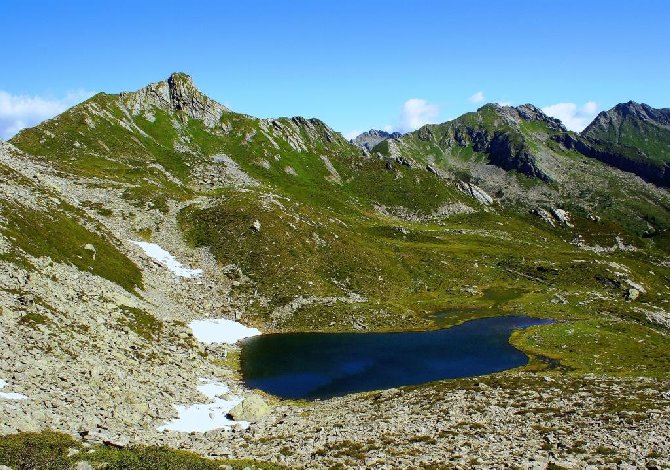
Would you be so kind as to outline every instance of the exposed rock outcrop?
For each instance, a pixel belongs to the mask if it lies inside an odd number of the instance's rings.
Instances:
[[[266,402],[263,399],[256,395],[251,395],[230,410],[229,416],[236,421],[241,421],[256,422],[265,416],[270,412],[270,408]]]
[[[473,184],[460,181],[457,186],[461,191],[471,196],[475,199],[481,204],[486,205],[491,205],[494,201],[492,197],[479,187]]]

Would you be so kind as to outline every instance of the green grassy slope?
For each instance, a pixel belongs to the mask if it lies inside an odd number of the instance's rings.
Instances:
[[[636,243],[667,253],[667,237],[670,219],[670,209],[667,193],[640,183],[634,177],[618,174],[609,164],[580,153],[563,142],[580,139],[576,134],[566,131],[561,124],[529,104],[515,108],[485,105],[476,112],[466,114],[450,122],[434,125],[427,125],[398,139],[395,144],[384,142],[373,151],[390,157],[392,145],[403,156],[444,170],[455,179],[474,182],[488,190],[490,194],[516,206],[521,211],[537,207],[559,206],[568,210],[579,219],[575,232],[587,238],[598,238],[598,234],[613,234],[629,235],[637,239]],[[512,146],[504,152],[490,148],[495,135],[503,135]],[[497,166],[507,169],[507,180],[503,182],[491,168]],[[597,224],[589,223],[589,214],[598,216],[602,220]],[[514,195],[511,201],[507,194]]]
[[[82,211],[60,200],[32,181],[28,180],[12,169],[0,163],[0,173],[5,184],[13,184],[46,202],[44,207],[35,207],[19,198],[0,198],[0,233],[12,243],[12,250],[0,256],[10,261],[19,263],[32,269],[25,255],[36,257],[50,257],[53,261],[71,264],[83,271],[87,271],[112,281],[130,291],[142,287],[142,277],[139,268],[114,245],[113,238],[102,225],[91,219]],[[96,252],[85,249],[86,245],[92,245]],[[86,226],[96,227],[94,231]]]

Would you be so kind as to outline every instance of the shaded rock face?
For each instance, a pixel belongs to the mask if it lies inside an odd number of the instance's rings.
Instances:
[[[536,158],[525,144],[524,139],[505,131],[496,131],[492,133],[485,129],[466,127],[459,127],[454,130],[454,139],[457,144],[464,147],[471,146],[475,152],[480,152],[488,154],[489,162],[505,170],[516,170],[528,176],[538,178],[545,181],[551,180],[537,164]]]
[[[568,149],[576,151],[586,156],[593,158],[624,171],[634,173],[649,182],[663,186],[670,186],[670,162],[663,163],[650,160],[646,154],[640,150],[633,147],[619,145],[608,142],[567,134],[554,136],[553,139]]]
[[[537,178],[546,181],[550,180],[549,176],[544,173],[539,167],[535,157],[526,146],[524,142],[514,142],[509,133],[504,133],[495,135],[488,145],[487,151],[491,163],[506,170],[516,170],[528,176]]]
[[[350,141],[354,145],[367,149],[368,151],[383,141],[389,139],[395,139],[401,137],[403,133],[395,132],[390,133],[382,130],[376,130],[372,129],[359,135]]]

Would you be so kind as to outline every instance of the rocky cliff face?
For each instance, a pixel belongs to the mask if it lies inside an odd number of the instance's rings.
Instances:
[[[359,135],[350,141],[353,144],[369,151],[378,144],[388,139],[396,139],[402,136],[402,133],[398,132],[391,132],[391,133],[381,130],[376,130],[372,129]]]
[[[555,140],[567,148],[596,159],[611,166],[639,176],[649,182],[663,186],[670,186],[670,163],[654,161],[645,153],[638,148],[599,140],[595,140],[566,133],[554,136]]]
[[[560,120],[547,115],[539,108],[531,104],[526,104],[515,107],[504,106],[503,109],[506,113],[510,114],[512,119],[518,122],[523,121],[540,123],[553,131],[566,131],[566,128]]]

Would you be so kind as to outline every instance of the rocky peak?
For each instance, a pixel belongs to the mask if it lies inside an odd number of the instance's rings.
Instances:
[[[384,138],[396,138],[402,135],[402,133],[398,132],[392,132],[390,133],[382,130],[378,130],[372,129],[359,135],[358,137],[363,136],[374,136]]]
[[[496,111],[504,117],[505,117],[508,122],[518,124],[523,121],[529,122],[534,121],[543,123],[552,130],[563,132],[567,131],[562,122],[558,119],[548,116],[539,108],[532,104],[528,103],[516,107],[508,106],[502,106],[496,105]]]
[[[382,141],[389,139],[395,139],[401,137],[403,133],[397,132],[391,132],[391,133],[381,130],[372,129],[362,133],[350,141],[354,145],[370,150]]]
[[[631,117],[644,120],[650,120],[655,121],[661,124],[666,124],[670,123],[670,109],[656,109],[644,103],[638,103],[633,101],[629,101],[626,103],[617,104],[612,110],[606,112],[610,114],[614,113],[617,114],[623,118]]]
[[[191,77],[184,73],[172,73],[168,79],[148,85],[134,92],[125,92],[120,95],[121,104],[127,108],[134,115],[151,113],[152,108],[158,108],[169,113],[177,113],[182,119],[189,118],[200,120],[208,127],[212,128],[217,126],[223,113],[230,111],[226,107],[206,96],[194,85]]]
[[[552,178],[541,167],[532,147],[527,144],[526,135],[520,124],[525,120],[541,120],[550,127],[564,129],[560,122],[545,115],[540,109],[530,105],[514,107],[490,103],[481,107],[475,112],[468,113],[444,124],[426,126],[408,135],[425,142],[435,142],[447,155],[458,147],[470,147],[475,153],[487,155],[489,163],[506,170],[516,170],[526,175],[548,181]]]
[[[633,101],[629,101],[625,103],[619,103],[610,110],[599,113],[594,120],[581,134],[587,137],[597,138],[602,131],[606,132],[613,129],[618,129],[624,121],[642,121],[649,122],[664,127],[670,127],[670,109],[666,108],[657,109],[643,103],[638,103]]]
[[[652,110],[651,107],[643,103],[638,103],[631,100],[625,103],[620,103],[615,106],[611,111],[618,114],[623,117],[630,116],[642,117],[646,117],[648,112]]]
[[[522,121],[536,121],[541,122],[548,126],[550,129],[562,132],[566,132],[567,130],[559,119],[554,118],[547,115],[539,108],[532,104],[527,103],[516,107],[512,106],[502,105],[495,103],[488,103],[477,110],[477,114],[493,113],[502,119],[508,125],[518,129],[519,125]]]

